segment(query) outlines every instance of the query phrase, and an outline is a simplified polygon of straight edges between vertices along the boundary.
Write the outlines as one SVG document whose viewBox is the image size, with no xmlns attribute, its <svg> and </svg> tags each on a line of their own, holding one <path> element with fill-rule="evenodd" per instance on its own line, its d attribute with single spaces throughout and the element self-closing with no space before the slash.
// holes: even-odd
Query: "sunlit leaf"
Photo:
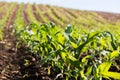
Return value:
<svg viewBox="0 0 120 80">
<path fill-rule="evenodd" d="M 77 48 L 78 47 L 77 44 L 73 43 L 75 42 L 70 42 L 73 48 Z"/>
<path fill-rule="evenodd" d="M 87 69 L 86 75 L 89 76 L 91 74 L 93 66 L 90 65 Z"/>
<path fill-rule="evenodd" d="M 110 59 L 114 58 L 114 57 L 118 56 L 118 50 L 115 50 L 117 51 L 112 51 L 114 52 L 110 53 Z"/>
<path fill-rule="evenodd" d="M 64 59 L 65 60 L 67 55 L 66 54 L 65 52 L 61 52 L 61 56 L 63 60 Z"/>
<path fill-rule="evenodd" d="M 100 73 L 107 72 L 109 69 L 112 63 L 113 62 L 106 62 L 102 63 L 99 67 L 100 71 Z"/>
<path fill-rule="evenodd" d="M 110 78 L 116 79 L 120 79 L 120 73 L 115 72 L 111 72 L 109 71 L 107 72 L 106 72 L 101 73 L 105 76 L 112 77 Z"/>
</svg>

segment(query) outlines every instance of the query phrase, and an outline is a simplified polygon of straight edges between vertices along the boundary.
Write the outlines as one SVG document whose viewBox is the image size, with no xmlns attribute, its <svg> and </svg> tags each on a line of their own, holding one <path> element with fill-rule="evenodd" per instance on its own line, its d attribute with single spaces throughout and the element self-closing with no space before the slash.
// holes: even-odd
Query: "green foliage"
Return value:
<svg viewBox="0 0 120 80">
<path fill-rule="evenodd" d="M 22 8 L 23 4 L 20 4 L 18 8 L 17 14 L 14 22 L 14 32 L 16 35 L 20 33 L 21 30 L 24 30 L 24 26 L 25 26 L 24 20 L 22 16 Z"/>
<path fill-rule="evenodd" d="M 115 67 L 119 65 L 116 61 L 117 57 L 118 59 L 120 54 L 119 51 L 120 44 L 119 41 L 120 41 L 118 35 L 117 38 L 109 32 L 106 31 L 102 32 L 86 32 L 80 31 L 73 26 L 71 25 L 69 25 L 63 30 L 55 25 L 55 24 L 51 22 L 52 23 L 46 24 L 42 24 L 40 25 L 36 24 L 32 24 L 28 26 L 25 30 L 21 30 L 19 33 L 20 38 L 18 39 L 21 40 L 22 40 L 24 44 L 26 44 L 30 51 L 32 53 L 39 57 L 40 57 L 40 61 L 39 65 L 42 66 L 45 64 L 50 65 L 53 71 L 51 71 L 54 72 L 58 73 L 55 78 L 56 79 L 62 77 L 66 78 L 66 80 L 68 79 L 79 80 L 77 79 L 84 80 L 99 80 L 103 78 L 109 79 L 112 78 L 116 79 L 120 79 L 119 74 L 120 76 L 120 73 L 109 71 L 109 70 L 112 66 L 116 66 Z M 51 72 L 50 70 L 49 73 L 51 73 Z"/>
</svg>

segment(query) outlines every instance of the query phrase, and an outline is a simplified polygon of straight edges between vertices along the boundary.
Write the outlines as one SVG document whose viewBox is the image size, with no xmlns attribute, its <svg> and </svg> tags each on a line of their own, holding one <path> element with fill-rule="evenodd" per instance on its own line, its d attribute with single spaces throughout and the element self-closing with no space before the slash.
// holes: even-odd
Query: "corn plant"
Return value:
<svg viewBox="0 0 120 80">
<path fill-rule="evenodd" d="M 24 29 L 25 24 L 22 16 L 22 8 L 23 4 L 20 4 L 18 8 L 17 15 L 16 13 L 16 18 L 14 22 L 14 32 L 16 35 L 19 34 L 20 31 Z"/>
<path fill-rule="evenodd" d="M 36 24 L 32 24 L 25 29 L 20 32 L 20 38 L 18 39 L 22 40 L 24 44 L 26 44 L 29 49 L 29 51 L 39 57 L 40 57 L 40 62 L 39 64 L 41 67 L 45 65 L 52 66 L 48 68 L 49 75 L 50 74 L 54 73 L 54 76 L 56 76 L 52 79 L 63 79 L 70 80 L 68 79 L 77 80 L 99 80 L 103 78 L 110 79 L 120 79 L 119 74 L 120 76 L 120 73 L 116 72 L 120 70 L 120 64 L 116 62 L 116 60 L 120 61 L 119 59 L 120 57 L 120 49 L 119 51 L 120 45 L 120 40 L 109 32 L 106 31 L 102 32 L 82 32 L 77 29 L 75 29 L 75 27 L 71 25 L 68 25 L 64 30 L 56 26 L 55 25 L 55 24 L 51 22 L 52 23 L 46 24 L 39 24 L 41 25 Z M 112 67 L 113 66 L 118 68 L 117 71 L 111 71 L 110 70 Z"/>
</svg>

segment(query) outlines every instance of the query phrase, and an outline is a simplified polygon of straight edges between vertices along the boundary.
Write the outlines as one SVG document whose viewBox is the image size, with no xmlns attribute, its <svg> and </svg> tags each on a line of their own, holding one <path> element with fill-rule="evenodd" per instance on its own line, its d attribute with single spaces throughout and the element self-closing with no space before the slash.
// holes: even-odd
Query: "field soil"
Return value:
<svg viewBox="0 0 120 80">
<path fill-rule="evenodd" d="M 51 79 L 47 73 L 44 69 L 42 66 L 42 68 L 38 67 L 38 64 L 37 66 L 39 59 L 38 57 L 37 59 L 37 57 L 33 55 L 34 56 L 29 55 L 31 54 L 26 51 L 28 51 L 26 47 L 23 45 L 24 46 L 16 49 L 16 46 L 15 46 L 17 42 L 16 38 L 13 36 L 12 31 L 13 29 L 11 24 L 10 26 L 6 26 L 4 29 L 4 41 L 1 41 L 0 44 L 0 80 L 36 80 L 34 79 L 39 80 L 51 80 Z M 26 64 L 26 61 L 29 61 L 29 64 Z M 12 15 L 8 18 L 10 19 Z"/>
<path fill-rule="evenodd" d="M 24 47 L 26 46 L 22 47 L 18 48 L 20 49 L 16 49 L 16 45 L 17 41 L 13 34 L 13 22 L 15 18 L 15 15 L 17 11 L 18 5 L 16 5 L 13 10 L 12 10 L 8 19 L 4 28 L 3 34 L 4 32 L 4 37 L 3 41 L 0 41 L 0 80 L 26 80 L 43 79 L 48 79 L 46 80 L 51 79 L 47 76 L 47 72 L 42 68 L 36 67 L 38 62 L 37 57 L 33 56 L 32 57 L 29 53 L 25 52 L 28 50 Z M 23 8 L 23 14 L 26 25 L 27 24 L 29 23 L 26 13 Z M 25 65 L 25 64 L 27 60 L 31 62 L 30 65 Z M 1 16 L 0 17 L 4 17 L 3 16 L 5 12 L 6 11 L 3 11 Z M 27 6 L 23 6 L 24 9 Z"/>
<path fill-rule="evenodd" d="M 120 14 L 114 13 L 102 12 L 96 12 L 97 14 L 101 16 L 105 19 L 110 22 L 113 22 L 120 21 Z"/>
</svg>

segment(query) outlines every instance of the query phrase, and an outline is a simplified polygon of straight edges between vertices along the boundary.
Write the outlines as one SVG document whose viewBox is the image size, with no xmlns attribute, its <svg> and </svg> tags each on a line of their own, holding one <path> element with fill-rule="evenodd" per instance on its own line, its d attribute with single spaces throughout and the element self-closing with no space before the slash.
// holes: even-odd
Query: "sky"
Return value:
<svg viewBox="0 0 120 80">
<path fill-rule="evenodd" d="M 70 8 L 84 10 L 100 11 L 111 12 L 116 13 L 120 13 L 120 0 L 0 0 L 1 1 L 7 1 L 8 2 L 15 1 L 21 3 L 19 2 L 29 3 L 27 2 L 31 3 L 44 4 L 46 4 L 58 6 Z"/>
</svg>

